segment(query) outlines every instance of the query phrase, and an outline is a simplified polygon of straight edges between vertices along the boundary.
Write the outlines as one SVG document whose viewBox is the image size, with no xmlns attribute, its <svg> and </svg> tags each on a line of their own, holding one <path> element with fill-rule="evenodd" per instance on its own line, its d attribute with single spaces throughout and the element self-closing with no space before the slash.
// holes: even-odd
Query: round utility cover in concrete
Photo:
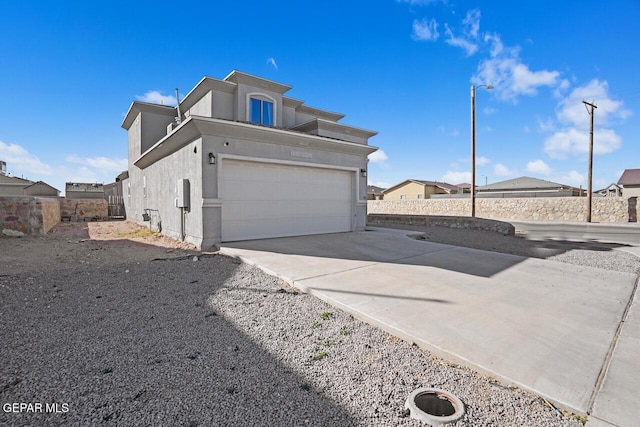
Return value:
<svg viewBox="0 0 640 427">
<path fill-rule="evenodd" d="M 465 412 L 464 405 L 460 399 L 452 394 L 443 390 L 432 388 L 422 388 L 413 391 L 406 400 L 405 409 L 409 409 L 411 418 L 424 422 L 434 427 L 457 421 L 463 416 Z"/>
</svg>

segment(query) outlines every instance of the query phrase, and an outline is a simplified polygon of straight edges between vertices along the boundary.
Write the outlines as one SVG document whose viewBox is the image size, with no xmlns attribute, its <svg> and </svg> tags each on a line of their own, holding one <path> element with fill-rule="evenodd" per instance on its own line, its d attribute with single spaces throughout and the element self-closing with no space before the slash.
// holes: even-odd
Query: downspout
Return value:
<svg viewBox="0 0 640 427">
<path fill-rule="evenodd" d="M 184 241 L 186 236 L 185 233 L 185 208 L 183 207 L 180 208 L 181 212 L 181 241 Z"/>
</svg>

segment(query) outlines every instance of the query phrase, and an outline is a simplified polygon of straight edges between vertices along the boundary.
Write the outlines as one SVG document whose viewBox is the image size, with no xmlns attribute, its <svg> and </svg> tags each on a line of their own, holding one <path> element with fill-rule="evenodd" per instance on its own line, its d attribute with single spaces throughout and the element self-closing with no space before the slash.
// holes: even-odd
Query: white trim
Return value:
<svg viewBox="0 0 640 427">
<path fill-rule="evenodd" d="M 257 157 L 243 156 L 239 155 L 218 153 L 218 157 L 219 161 L 216 168 L 216 190 L 219 198 L 221 194 L 221 182 L 225 164 L 225 160 L 231 160 L 258 163 L 299 167 L 304 167 L 337 171 L 349 173 L 351 185 L 351 232 L 356 231 L 357 227 L 357 223 L 356 218 L 358 214 L 356 209 L 367 206 L 367 200 L 360 200 L 360 168 L 328 165 L 306 162 L 300 162 L 288 160 L 272 159 Z M 217 203 L 220 202 L 220 207 L 224 203 L 224 199 L 203 199 L 203 208 L 205 200 L 213 202 L 206 207 L 218 207 Z"/>
<path fill-rule="evenodd" d="M 315 163 L 263 158 L 229 154 L 218 153 L 219 164 L 217 165 L 216 178 L 217 193 L 220 197 L 221 190 L 220 185 L 225 159 L 251 162 L 258 163 L 276 164 L 283 165 L 315 168 L 351 172 L 352 183 L 351 188 L 352 195 L 351 224 L 351 231 L 355 231 L 356 227 L 356 207 L 366 205 L 366 199 L 359 199 L 360 177 L 360 168 L 319 164 Z M 223 201 L 223 199 L 215 199 Z"/>
<path fill-rule="evenodd" d="M 307 162 L 303 162 L 287 160 L 264 158 L 246 156 L 229 154 L 218 153 L 218 159 L 220 160 L 220 164 L 217 169 L 217 181 L 218 189 L 217 187 L 218 195 L 220 190 L 219 185 L 221 174 L 221 170 L 223 166 L 222 160 L 227 159 L 262 163 L 281 164 L 286 165 L 308 167 L 323 169 L 329 169 L 346 171 L 354 173 L 356 178 L 355 184 L 356 194 L 353 199 L 356 203 L 359 199 L 357 195 L 357 191 L 360 185 L 360 168 L 329 165 Z"/>
<path fill-rule="evenodd" d="M 222 199 L 216 198 L 203 198 L 202 201 L 202 208 L 221 208 L 222 206 Z"/>
<path fill-rule="evenodd" d="M 259 100 L 264 101 L 264 99 L 260 99 L 260 97 L 266 98 L 273 103 L 273 124 L 269 126 L 277 126 L 278 124 L 277 117 L 278 119 L 278 105 L 276 100 L 272 97 L 268 95 L 261 92 L 251 92 L 246 94 L 246 121 L 252 123 L 250 119 L 250 101 L 252 97 Z"/>
</svg>

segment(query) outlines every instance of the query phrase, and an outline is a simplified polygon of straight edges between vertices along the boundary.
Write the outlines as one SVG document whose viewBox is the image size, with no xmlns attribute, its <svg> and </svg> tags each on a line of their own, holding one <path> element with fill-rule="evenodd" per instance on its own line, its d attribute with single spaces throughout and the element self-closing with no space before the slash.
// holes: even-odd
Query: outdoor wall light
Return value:
<svg viewBox="0 0 640 427">
<path fill-rule="evenodd" d="M 216 159 L 213 153 L 209 153 L 208 155 L 209 159 L 209 164 L 216 164 Z"/>
<path fill-rule="evenodd" d="M 362 177 L 366 177 L 367 176 L 367 172 L 366 169 L 361 169 L 360 172 Z"/>
</svg>

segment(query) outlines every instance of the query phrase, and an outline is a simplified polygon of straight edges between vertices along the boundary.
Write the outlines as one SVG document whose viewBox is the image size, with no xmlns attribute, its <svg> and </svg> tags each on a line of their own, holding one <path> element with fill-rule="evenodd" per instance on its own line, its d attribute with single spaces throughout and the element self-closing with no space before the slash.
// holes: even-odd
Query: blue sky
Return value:
<svg viewBox="0 0 640 427">
<path fill-rule="evenodd" d="M 640 168 L 640 30 L 640 0 L 594 1 L 492 1 L 416 0 L 336 1 L 317 2 L 283 1 L 205 2 L 9 2 L 3 5 L 0 46 L 0 157 L 13 175 L 45 181 L 63 191 L 65 181 L 112 182 L 119 172 L 126 169 L 127 137 L 120 125 L 131 102 L 136 99 L 171 104 L 176 86 L 184 96 L 204 75 L 223 79 L 233 68 L 294 86 L 286 95 L 303 100 L 309 105 L 346 114 L 343 123 L 380 132 L 369 141 L 381 150 L 370 157 L 369 181 L 387 187 L 408 178 L 446 181 L 453 184 L 470 181 L 470 85 L 493 84 L 495 90 L 477 90 L 477 180 L 480 185 L 525 175 L 578 186 L 587 184 L 589 116 L 581 100 L 596 101 L 595 124 L 594 190 L 616 181 L 625 168 Z"/>
</svg>

